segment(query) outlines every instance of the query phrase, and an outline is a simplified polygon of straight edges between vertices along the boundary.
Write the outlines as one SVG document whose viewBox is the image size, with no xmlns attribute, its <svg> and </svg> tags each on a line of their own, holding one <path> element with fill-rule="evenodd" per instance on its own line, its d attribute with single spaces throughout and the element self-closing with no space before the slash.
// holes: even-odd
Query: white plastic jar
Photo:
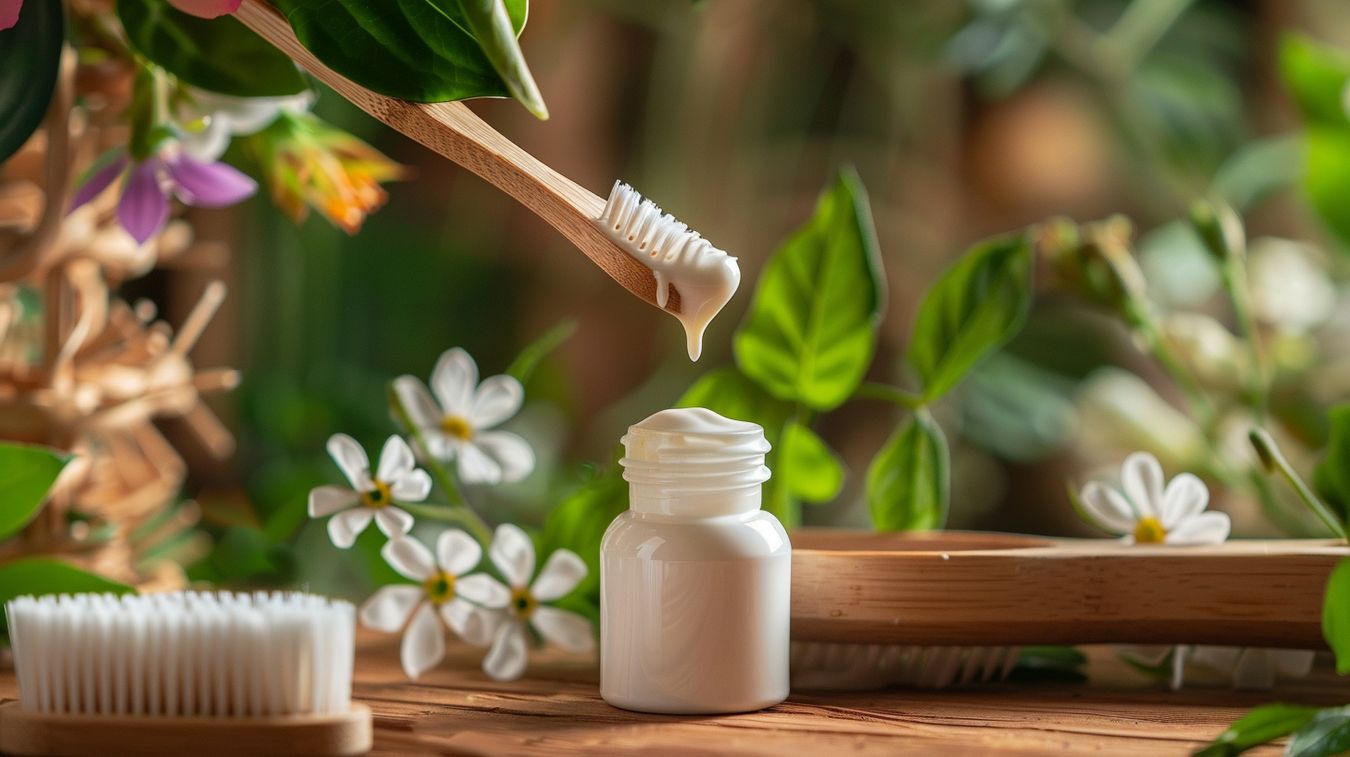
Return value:
<svg viewBox="0 0 1350 757">
<path fill-rule="evenodd" d="M 625 437 L 624 478 L 630 483 L 630 509 L 618 517 L 607 530 L 601 546 L 601 696 L 620 708 L 655 713 L 698 714 L 752 711 L 783 702 L 789 690 L 790 542 L 779 520 L 760 509 L 762 484 L 771 475 L 763 460 L 769 446 L 759 425 L 730 419 L 703 408 L 663 410 L 630 427 Z"/>
</svg>

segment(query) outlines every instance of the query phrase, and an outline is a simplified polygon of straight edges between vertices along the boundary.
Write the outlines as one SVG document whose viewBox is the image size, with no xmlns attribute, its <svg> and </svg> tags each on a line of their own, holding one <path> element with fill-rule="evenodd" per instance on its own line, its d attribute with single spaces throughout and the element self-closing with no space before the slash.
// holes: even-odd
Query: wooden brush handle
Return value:
<svg viewBox="0 0 1350 757">
<path fill-rule="evenodd" d="M 1134 546 L 1107 539 L 1057 540 L 999 534 L 948 533 L 903 535 L 804 529 L 793 534 L 792 631 L 793 640 L 863 643 L 994 646 L 1036 644 L 1137 643 L 1187 643 L 1322 649 L 1321 614 L 1325 580 L 1336 563 L 1350 556 L 1350 547 L 1324 540 L 1235 540 L 1220 545 L 1196 547 Z"/>
<path fill-rule="evenodd" d="M 384 96 L 353 82 L 323 64 L 300 43 L 285 18 L 264 0 L 245 0 L 235 14 L 240 21 L 346 99 L 380 121 L 492 183 L 554 227 L 606 273 L 633 294 L 657 307 L 654 274 L 611 241 L 593 221 L 600 215 L 605 201 L 547 166 L 490 127 L 460 102 L 422 104 Z M 681 313 L 679 293 L 672 290 L 665 310 Z"/>
</svg>

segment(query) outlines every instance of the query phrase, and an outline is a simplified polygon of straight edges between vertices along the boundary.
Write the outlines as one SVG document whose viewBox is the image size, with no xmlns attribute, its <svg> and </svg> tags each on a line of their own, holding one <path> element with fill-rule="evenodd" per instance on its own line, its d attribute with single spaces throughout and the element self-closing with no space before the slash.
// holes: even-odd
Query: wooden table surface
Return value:
<svg viewBox="0 0 1350 757">
<path fill-rule="evenodd" d="M 1350 688 L 1326 675 L 1286 685 L 1272 692 L 1235 692 L 1222 688 L 1192 688 L 1173 693 L 1139 678 L 1130 681 L 1107 661 L 1109 685 L 1049 683 L 1002 684 L 942 692 L 895 689 L 856 693 L 795 692 L 786 703 L 762 712 L 727 716 L 660 716 L 632 713 L 611 707 L 599 699 L 595 663 L 585 659 L 535 656 L 525 679 L 504 684 L 490 680 L 477 669 L 483 651 L 453 646 L 446 662 L 417 681 L 408 683 L 397 663 L 397 638 L 363 636 L 358 647 L 355 696 L 374 710 L 376 755 L 633 754 L 725 755 L 868 754 L 904 755 L 1007 754 L 1187 755 L 1252 706 L 1275 700 L 1321 705 L 1350 703 Z M 17 698 L 12 670 L 0 673 L 0 700 Z M 1250 754 L 1279 754 L 1279 748 L 1271 747 Z"/>
</svg>

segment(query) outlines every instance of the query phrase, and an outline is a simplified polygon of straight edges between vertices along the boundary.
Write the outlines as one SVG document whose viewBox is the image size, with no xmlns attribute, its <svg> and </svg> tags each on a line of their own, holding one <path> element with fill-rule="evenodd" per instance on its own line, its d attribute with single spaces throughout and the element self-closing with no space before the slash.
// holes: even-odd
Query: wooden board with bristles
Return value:
<svg viewBox="0 0 1350 757">
<path fill-rule="evenodd" d="M 1011 645 L 1116 643 L 1197 644 L 1324 649 L 1321 620 L 1324 584 L 1335 563 L 1350 556 L 1350 546 L 1329 540 L 1235 540 L 1212 546 L 1129 545 L 1113 539 L 1066 540 L 1014 535 L 953 532 L 898 534 L 806 529 L 793 533 L 792 632 L 793 640 L 869 644 L 998 646 Z"/>
<path fill-rule="evenodd" d="M 357 84 L 322 63 L 300 43 L 285 18 L 265 0 L 244 0 L 234 16 L 341 96 L 390 127 L 469 170 L 516 199 L 556 229 L 608 275 L 634 295 L 657 307 L 656 283 L 652 271 L 625 252 L 594 223 L 606 201 L 546 165 L 490 127 L 460 102 L 416 103 L 382 95 Z M 664 309 L 676 314 L 682 312 L 679 292 L 673 289 Z"/>
</svg>

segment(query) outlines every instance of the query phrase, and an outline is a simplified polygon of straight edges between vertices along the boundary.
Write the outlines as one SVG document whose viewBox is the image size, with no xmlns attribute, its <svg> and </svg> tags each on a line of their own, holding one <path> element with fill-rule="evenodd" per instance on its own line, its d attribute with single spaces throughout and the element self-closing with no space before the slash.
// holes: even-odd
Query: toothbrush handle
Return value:
<svg viewBox="0 0 1350 757">
<path fill-rule="evenodd" d="M 245 0 L 234 15 L 249 28 L 352 103 L 380 121 L 483 178 L 512 197 L 555 228 L 607 274 L 633 294 L 657 307 L 655 280 L 650 270 L 615 245 L 592 220 L 600 215 L 605 201 L 544 164 L 485 123 L 463 104 L 456 102 L 422 104 L 385 96 L 358 85 L 325 65 L 302 45 L 281 13 L 264 0 Z M 679 293 L 672 291 L 665 310 L 680 313 Z"/>
</svg>

